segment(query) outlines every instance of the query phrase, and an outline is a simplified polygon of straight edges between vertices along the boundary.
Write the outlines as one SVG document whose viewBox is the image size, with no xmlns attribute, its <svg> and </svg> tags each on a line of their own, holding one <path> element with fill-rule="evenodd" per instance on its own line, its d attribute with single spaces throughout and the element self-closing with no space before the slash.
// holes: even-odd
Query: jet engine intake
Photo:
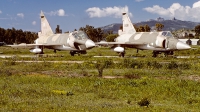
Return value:
<svg viewBox="0 0 200 112">
<path fill-rule="evenodd" d="M 31 49 L 30 52 L 35 53 L 37 54 L 42 52 L 43 51 L 39 48 L 34 48 L 36 49 Z"/>
<path fill-rule="evenodd" d="M 118 47 L 114 48 L 114 51 L 117 52 L 121 53 L 124 52 L 124 48 L 122 47 Z"/>
<path fill-rule="evenodd" d="M 161 38 L 157 38 L 156 43 L 155 41 L 155 46 L 153 47 L 165 48 L 166 46 L 166 39 Z"/>
</svg>

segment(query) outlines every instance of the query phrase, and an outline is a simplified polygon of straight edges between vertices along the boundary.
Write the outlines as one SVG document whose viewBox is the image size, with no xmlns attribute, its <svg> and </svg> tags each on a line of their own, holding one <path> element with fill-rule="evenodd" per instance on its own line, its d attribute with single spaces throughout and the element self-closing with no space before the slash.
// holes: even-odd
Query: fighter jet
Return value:
<svg viewBox="0 0 200 112">
<path fill-rule="evenodd" d="M 43 12 L 41 10 L 40 18 L 41 16 L 41 32 L 38 32 L 38 37 L 40 37 L 36 39 L 34 44 L 9 45 L 10 46 L 14 48 L 26 47 L 31 48 L 30 52 L 35 53 L 43 53 L 43 49 L 45 48 L 54 49 L 54 52 L 56 52 L 56 50 L 69 50 L 72 57 L 75 54 L 86 54 L 86 50 L 95 47 L 95 43 L 87 36 L 85 32 L 81 31 L 76 31 L 68 33 L 60 34 L 54 34 Z"/>
<path fill-rule="evenodd" d="M 190 46 L 184 43 L 173 37 L 172 33 L 169 31 L 151 32 L 136 32 L 136 31 L 127 13 L 122 13 L 123 29 L 118 31 L 119 36 L 115 39 L 115 42 L 100 42 L 96 44 L 101 45 L 112 45 L 115 47 L 114 50 L 115 52 L 119 53 L 119 54 L 120 57 L 124 57 L 125 53 L 125 48 L 136 48 L 138 52 L 138 50 L 152 50 L 153 52 L 153 57 L 156 57 L 158 54 L 163 53 L 167 56 L 168 55 L 173 55 L 174 51 L 181 50 L 186 50 L 191 48 Z"/>
</svg>

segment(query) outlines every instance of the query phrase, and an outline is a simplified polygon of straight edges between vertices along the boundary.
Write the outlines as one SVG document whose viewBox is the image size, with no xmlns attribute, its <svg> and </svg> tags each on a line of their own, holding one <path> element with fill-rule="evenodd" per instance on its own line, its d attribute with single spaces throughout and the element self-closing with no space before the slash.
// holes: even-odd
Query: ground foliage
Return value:
<svg viewBox="0 0 200 112">
<path fill-rule="evenodd" d="M 159 111 L 199 111 L 200 101 L 200 91 L 199 87 L 200 75 L 200 60 L 196 57 L 199 55 L 197 51 L 199 50 L 196 45 L 196 50 L 191 50 L 175 53 L 176 56 L 182 54 L 190 54 L 191 58 L 184 59 L 172 57 L 164 57 L 161 55 L 157 58 L 151 58 L 151 51 L 139 51 L 140 54 L 136 54 L 135 50 L 127 49 L 127 54 L 125 58 L 120 58 L 116 57 L 112 58 L 106 58 L 102 57 L 98 58 L 93 57 L 101 53 L 101 56 L 109 55 L 116 56 L 118 54 L 112 53 L 110 49 L 104 47 L 100 48 L 96 48 L 89 50 L 87 55 L 75 56 L 73 57 L 69 56 L 68 52 L 58 52 L 58 54 L 50 55 L 51 50 L 45 50 L 49 56 L 37 57 L 20 57 L 21 54 L 30 55 L 27 49 L 12 49 L 5 47 L 1 47 L 2 53 L 4 55 L 14 55 L 10 58 L 1 58 L 0 65 L 0 111 L 79 111 Z M 72 61 L 83 62 L 81 63 L 66 63 L 63 61 Z M 102 73 L 100 77 L 98 69 L 102 69 Z M 59 62 L 52 63 L 51 61 L 59 60 Z M 197 55 L 192 55 L 194 51 Z M 25 61 L 33 61 L 30 63 Z M 111 76 L 107 78 L 106 76 Z"/>
</svg>

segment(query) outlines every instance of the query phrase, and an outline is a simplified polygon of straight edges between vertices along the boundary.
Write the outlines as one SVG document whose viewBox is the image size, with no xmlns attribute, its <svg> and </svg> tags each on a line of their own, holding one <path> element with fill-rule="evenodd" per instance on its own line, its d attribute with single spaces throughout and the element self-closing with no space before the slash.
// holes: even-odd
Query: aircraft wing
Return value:
<svg viewBox="0 0 200 112">
<path fill-rule="evenodd" d="M 140 42 L 99 42 L 95 44 L 99 45 L 146 45 L 148 43 Z"/>
<path fill-rule="evenodd" d="M 62 44 L 19 44 L 17 45 L 5 45 L 7 46 L 15 48 L 35 48 L 36 46 L 40 47 L 38 46 L 45 46 L 43 47 L 48 46 L 46 47 L 51 46 L 57 46 Z"/>
</svg>

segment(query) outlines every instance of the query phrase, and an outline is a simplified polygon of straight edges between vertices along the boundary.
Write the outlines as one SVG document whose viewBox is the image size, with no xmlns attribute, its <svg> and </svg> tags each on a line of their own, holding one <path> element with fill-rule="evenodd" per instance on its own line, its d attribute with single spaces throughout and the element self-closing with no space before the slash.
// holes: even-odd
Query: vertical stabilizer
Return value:
<svg viewBox="0 0 200 112">
<path fill-rule="evenodd" d="M 45 36 L 49 36 L 53 34 L 53 32 L 45 16 L 44 17 L 44 13 L 41 11 L 40 17 L 41 19 L 41 34 L 39 35 Z"/>
<path fill-rule="evenodd" d="M 122 13 L 123 29 L 123 33 L 135 33 L 136 31 L 127 13 L 123 12 L 125 13 Z"/>
</svg>

